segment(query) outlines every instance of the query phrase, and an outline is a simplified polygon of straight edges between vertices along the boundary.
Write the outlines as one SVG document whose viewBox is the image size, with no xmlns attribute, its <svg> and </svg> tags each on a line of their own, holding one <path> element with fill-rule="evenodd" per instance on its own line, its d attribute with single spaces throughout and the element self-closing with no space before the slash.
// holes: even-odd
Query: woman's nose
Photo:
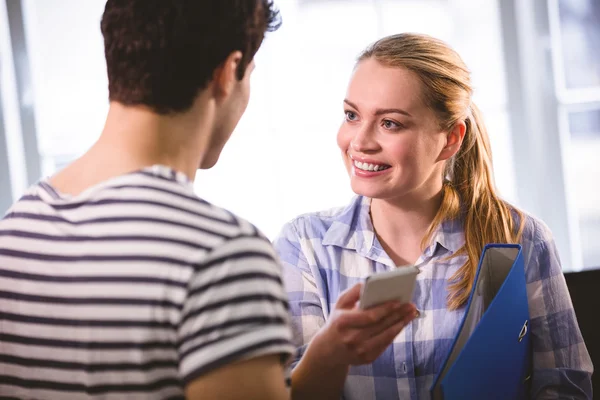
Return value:
<svg viewBox="0 0 600 400">
<path fill-rule="evenodd" d="M 350 144 L 351 149 L 356 152 L 371 152 L 379 149 L 379 145 L 375 139 L 374 134 L 370 129 L 361 129 L 357 131 Z"/>
</svg>

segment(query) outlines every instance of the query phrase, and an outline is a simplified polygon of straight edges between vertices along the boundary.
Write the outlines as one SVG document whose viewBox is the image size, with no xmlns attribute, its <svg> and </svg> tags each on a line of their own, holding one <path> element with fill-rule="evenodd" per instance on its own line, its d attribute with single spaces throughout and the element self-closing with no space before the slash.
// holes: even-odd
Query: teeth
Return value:
<svg viewBox="0 0 600 400">
<path fill-rule="evenodd" d="M 390 168 L 387 166 L 375 164 L 363 163 L 359 161 L 354 161 L 354 165 L 358 168 L 365 171 L 372 171 L 374 172 Z"/>
</svg>

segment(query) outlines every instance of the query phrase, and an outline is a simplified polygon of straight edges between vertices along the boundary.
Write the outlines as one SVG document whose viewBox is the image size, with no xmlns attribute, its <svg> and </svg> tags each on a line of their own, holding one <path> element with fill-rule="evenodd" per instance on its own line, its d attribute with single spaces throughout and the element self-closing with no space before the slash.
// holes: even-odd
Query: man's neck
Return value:
<svg viewBox="0 0 600 400">
<path fill-rule="evenodd" d="M 422 252 L 421 243 L 432 223 L 439 209 L 442 198 L 441 186 L 439 190 L 432 188 L 423 193 L 412 194 L 399 199 L 388 200 L 384 199 L 372 199 L 370 211 L 373 225 L 378 238 L 387 253 L 397 265 L 414 264 Z"/>
<path fill-rule="evenodd" d="M 52 183 L 59 191 L 69 194 L 77 194 L 92 186 L 109 179 L 156 164 L 164 165 L 185 174 L 190 180 L 194 180 L 197 169 L 206 153 L 212 128 L 212 112 L 190 112 L 173 116 L 158 115 L 142 107 L 130 107 L 115 103 L 111 103 L 105 126 L 97 142 L 82 156 L 52 178 Z"/>
</svg>

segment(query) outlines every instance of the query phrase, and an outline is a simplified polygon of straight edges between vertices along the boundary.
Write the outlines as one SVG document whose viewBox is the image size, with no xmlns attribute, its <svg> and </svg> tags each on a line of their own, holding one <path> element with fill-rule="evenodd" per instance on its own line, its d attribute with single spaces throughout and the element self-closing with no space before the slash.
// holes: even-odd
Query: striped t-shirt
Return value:
<svg viewBox="0 0 600 400">
<path fill-rule="evenodd" d="M 285 358 L 293 353 L 286 296 L 282 286 L 280 266 L 268 240 L 249 223 L 195 196 L 190 181 L 184 176 L 164 166 L 156 166 L 108 180 L 75 196 L 60 195 L 46 180 L 33 186 L 9 211 L 0 224 L 0 397 L 26 399 L 183 399 L 185 384 L 204 374 L 228 363 L 268 354 L 281 354 Z"/>
</svg>

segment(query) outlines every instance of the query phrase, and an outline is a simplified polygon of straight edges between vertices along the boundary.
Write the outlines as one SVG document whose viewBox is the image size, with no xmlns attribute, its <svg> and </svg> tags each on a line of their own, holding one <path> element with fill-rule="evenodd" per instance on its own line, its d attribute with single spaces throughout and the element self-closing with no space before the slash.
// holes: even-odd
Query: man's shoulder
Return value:
<svg viewBox="0 0 600 400">
<path fill-rule="evenodd" d="M 244 218 L 238 215 L 226 208 L 207 201 L 196 195 L 194 195 L 198 200 L 201 207 L 196 207 L 192 210 L 200 219 L 204 219 L 210 222 L 227 225 L 229 228 L 229 237 L 234 238 L 241 236 L 254 235 L 264 237 L 262 233 L 255 225 Z"/>
<path fill-rule="evenodd" d="M 151 236 L 157 240 L 162 236 L 167 241 L 185 242 L 189 246 L 210 250 L 238 237 L 249 236 L 265 237 L 262 233 L 250 222 L 225 208 L 212 203 L 197 195 L 191 186 L 182 185 L 177 182 L 139 174 L 103 187 L 98 187 L 83 195 L 71 196 L 58 195 L 53 188 L 42 181 L 28 188 L 18 200 L 12 204 L 2 220 L 0 225 L 27 227 L 43 223 L 42 227 L 52 231 L 51 225 L 60 224 L 68 227 L 69 232 L 76 234 L 112 235 L 113 231 L 129 237 L 144 237 Z"/>
</svg>

